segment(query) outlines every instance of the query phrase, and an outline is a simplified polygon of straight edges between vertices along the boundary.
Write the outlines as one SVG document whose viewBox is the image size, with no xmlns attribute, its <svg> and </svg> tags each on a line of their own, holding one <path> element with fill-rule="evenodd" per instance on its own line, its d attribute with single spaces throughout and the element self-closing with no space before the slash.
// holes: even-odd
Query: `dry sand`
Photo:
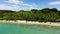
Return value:
<svg viewBox="0 0 60 34">
<path fill-rule="evenodd" d="M 60 22 L 45 22 L 47 23 L 41 22 L 36 22 L 38 21 L 34 22 L 36 21 L 31 21 L 19 20 L 14 21 L 10 20 L 9 21 L 5 20 L 0 20 L 0 22 L 5 23 L 12 23 L 23 24 L 34 24 L 41 25 L 45 25 L 56 26 L 60 26 Z"/>
</svg>

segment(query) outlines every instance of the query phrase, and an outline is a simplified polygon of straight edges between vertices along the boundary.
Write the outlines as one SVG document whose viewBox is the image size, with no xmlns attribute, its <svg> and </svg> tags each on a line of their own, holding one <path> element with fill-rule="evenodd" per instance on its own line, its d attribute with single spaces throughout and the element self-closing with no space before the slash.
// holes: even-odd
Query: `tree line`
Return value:
<svg viewBox="0 0 60 34">
<path fill-rule="evenodd" d="M 46 22 L 60 22 L 60 11 L 55 8 L 49 9 L 51 8 L 45 8 L 40 10 L 36 9 L 32 9 L 29 11 L 22 10 L 18 11 L 5 10 L 0 10 L 0 20 L 20 20 L 33 21 Z"/>
</svg>

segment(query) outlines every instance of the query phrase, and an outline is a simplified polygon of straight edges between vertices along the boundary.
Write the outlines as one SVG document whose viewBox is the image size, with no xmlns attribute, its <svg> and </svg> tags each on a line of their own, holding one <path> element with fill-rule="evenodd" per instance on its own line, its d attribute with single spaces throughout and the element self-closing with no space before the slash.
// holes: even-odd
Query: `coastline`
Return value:
<svg viewBox="0 0 60 34">
<path fill-rule="evenodd" d="M 0 20 L 0 22 L 5 23 L 11 23 L 22 24 L 30 24 L 39 25 L 43 25 L 54 26 L 60 26 L 60 22 L 48 22 L 44 23 L 44 22 L 32 21 L 20 20 L 12 21 L 14 20 L 7 20 L 9 21 L 5 20 Z"/>
</svg>

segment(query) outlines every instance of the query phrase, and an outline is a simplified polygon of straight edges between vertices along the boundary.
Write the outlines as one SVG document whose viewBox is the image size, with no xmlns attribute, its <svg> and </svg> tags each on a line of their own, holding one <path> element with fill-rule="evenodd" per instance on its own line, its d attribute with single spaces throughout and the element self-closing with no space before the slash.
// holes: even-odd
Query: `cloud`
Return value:
<svg viewBox="0 0 60 34">
<path fill-rule="evenodd" d="M 27 6 L 33 6 L 30 4 L 24 3 L 23 1 L 19 0 L 7 0 L 9 1 L 4 1 L 6 2 L 14 4 L 17 4 Z"/>
<path fill-rule="evenodd" d="M 47 3 L 50 5 L 60 5 L 60 1 L 56 1 L 52 2 Z"/>
<path fill-rule="evenodd" d="M 19 7 L 14 5 L 11 6 L 3 4 L 0 4 L 0 10 L 9 10 L 18 11 L 19 9 Z"/>
<path fill-rule="evenodd" d="M 0 4 L 0 10 L 14 10 L 12 11 L 24 10 L 36 9 L 38 9 L 36 4 L 35 3 L 29 4 L 24 2 L 20 0 L 8 0 L 3 2 L 9 3 L 7 4 L 3 3 L 5 4 Z M 8 4 L 9 4 L 9 5 L 8 6 Z"/>
<path fill-rule="evenodd" d="M 18 4 L 19 4 L 20 1 L 18 0 L 8 0 L 7 2 Z"/>
<path fill-rule="evenodd" d="M 37 7 L 39 6 L 34 3 L 32 3 L 32 6 L 28 9 L 40 9 Z"/>
</svg>

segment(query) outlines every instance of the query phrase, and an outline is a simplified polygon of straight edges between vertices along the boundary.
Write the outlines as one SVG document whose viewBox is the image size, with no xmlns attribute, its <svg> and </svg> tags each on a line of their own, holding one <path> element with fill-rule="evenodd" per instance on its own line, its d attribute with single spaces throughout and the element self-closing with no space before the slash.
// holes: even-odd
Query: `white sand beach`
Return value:
<svg viewBox="0 0 60 34">
<path fill-rule="evenodd" d="M 55 26 L 60 26 L 60 22 L 45 22 L 47 23 L 35 21 L 31 21 L 19 20 L 14 21 L 10 20 L 6 21 L 8 20 L 0 20 L 0 22 L 5 23 L 12 23 L 23 24 L 32 24 L 43 25 Z"/>
</svg>

